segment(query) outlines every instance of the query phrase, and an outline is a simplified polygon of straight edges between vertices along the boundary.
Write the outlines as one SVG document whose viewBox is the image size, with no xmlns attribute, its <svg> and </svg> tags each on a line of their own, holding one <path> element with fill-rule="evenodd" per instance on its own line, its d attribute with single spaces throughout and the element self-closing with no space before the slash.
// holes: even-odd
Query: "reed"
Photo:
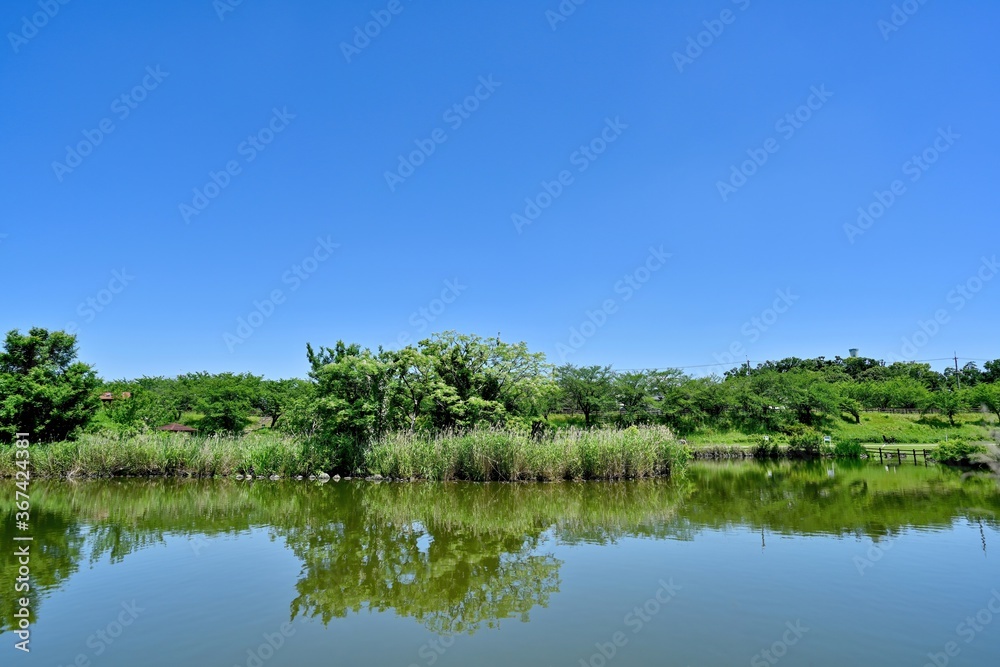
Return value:
<svg viewBox="0 0 1000 667">
<path fill-rule="evenodd" d="M 524 432 L 499 429 L 478 429 L 463 433 L 444 433 L 434 436 L 406 433 L 390 434 L 369 447 L 365 456 L 366 466 L 371 473 L 391 478 L 414 478 L 440 481 L 459 480 L 484 481 L 544 481 L 586 479 L 632 479 L 665 476 L 685 464 L 689 457 L 688 449 L 676 441 L 671 431 L 662 427 L 633 427 L 623 430 L 604 429 L 588 430 L 572 428 L 558 431 L 538 440 Z"/>
<path fill-rule="evenodd" d="M 424 434 L 394 433 L 361 450 L 360 458 L 354 455 L 355 445 L 342 441 L 325 442 L 261 430 L 239 437 L 193 437 L 180 434 L 146 433 L 125 437 L 104 433 L 82 435 L 78 440 L 31 447 L 31 471 L 35 477 L 146 477 L 179 476 L 204 477 L 237 475 L 270 476 L 306 476 L 325 472 L 409 479 L 495 481 L 597 479 L 631 479 L 664 476 L 687 461 L 689 454 L 668 429 L 660 427 L 631 428 L 623 430 L 560 430 L 543 439 L 533 439 L 527 432 L 501 429 L 479 429 L 461 433 Z M 13 446 L 0 447 L 0 477 L 13 477 L 17 469 Z"/>
<path fill-rule="evenodd" d="M 193 437 L 182 434 L 148 433 L 122 437 L 106 433 L 84 434 L 77 440 L 31 446 L 30 453 L 32 476 L 41 477 L 187 476 L 205 477 L 236 474 L 281 475 L 308 474 L 310 459 L 306 443 L 279 434 L 265 432 L 239 437 Z M 16 470 L 14 448 L 0 446 L 0 477 L 13 477 Z"/>
</svg>

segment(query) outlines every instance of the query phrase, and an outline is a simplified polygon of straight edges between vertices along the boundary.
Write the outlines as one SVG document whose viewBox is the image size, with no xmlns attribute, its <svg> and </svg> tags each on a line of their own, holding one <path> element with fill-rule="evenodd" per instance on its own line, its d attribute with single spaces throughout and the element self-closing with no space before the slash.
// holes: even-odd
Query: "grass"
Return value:
<svg viewBox="0 0 1000 667">
<path fill-rule="evenodd" d="M 33 446 L 30 451 L 32 474 L 37 477 L 184 476 L 207 477 L 217 475 L 249 474 L 260 475 L 293 475 L 310 473 L 313 453 L 307 443 L 275 433 L 254 433 L 240 438 L 190 436 L 183 434 L 153 432 L 124 438 L 105 434 L 84 434 L 78 440 Z M 13 477 L 16 470 L 14 446 L 0 447 L 0 477 Z"/>
<path fill-rule="evenodd" d="M 84 434 L 78 440 L 31 447 L 31 472 L 36 477 L 184 476 L 207 477 L 221 475 L 294 476 L 336 472 L 407 479 L 497 481 L 600 479 L 635 479 L 670 475 L 690 458 L 735 459 L 751 456 L 753 448 L 761 442 L 762 434 L 707 430 L 687 437 L 688 446 L 680 443 L 668 428 L 648 426 L 620 430 L 609 428 L 581 429 L 567 419 L 541 439 L 533 439 L 524 431 L 492 429 L 436 435 L 395 433 L 356 453 L 336 443 L 321 443 L 259 428 L 240 437 L 210 437 L 154 432 L 128 437 L 99 433 Z M 898 441 L 885 446 L 892 450 L 933 449 L 942 442 L 988 443 L 1000 441 L 1000 431 L 992 417 L 974 413 L 957 416 L 955 427 L 938 415 L 863 413 L 861 425 L 839 420 L 819 429 L 846 453 L 860 445 L 883 445 L 882 435 Z M 0 445 L 0 477 L 13 477 L 17 471 L 14 445 Z M 787 435 L 771 434 L 780 456 L 789 456 Z"/>
<path fill-rule="evenodd" d="M 833 443 L 850 441 L 861 444 L 884 445 L 883 436 L 897 440 L 888 447 L 902 449 L 931 448 L 948 440 L 960 439 L 972 442 L 984 442 L 995 440 L 996 436 L 991 432 L 997 428 L 996 418 L 978 413 L 969 413 L 956 416 L 956 425 L 951 427 L 946 418 L 936 415 L 870 413 L 862 413 L 860 425 L 841 418 L 831 420 L 828 424 L 817 427 L 818 431 L 831 437 Z M 708 429 L 686 437 L 693 448 L 703 448 L 707 446 L 738 446 L 750 449 L 759 442 L 762 434 L 750 434 L 732 430 L 719 431 Z M 779 434 L 770 434 L 771 439 L 780 444 L 787 442 L 787 438 Z"/>
<path fill-rule="evenodd" d="M 391 435 L 373 445 L 367 452 L 366 461 L 370 472 L 393 478 L 418 478 L 442 481 L 453 480 L 491 481 L 598 479 L 635 479 L 667 475 L 687 461 L 688 451 L 675 440 L 671 431 L 662 427 L 633 428 L 623 430 L 601 429 L 594 430 L 562 429 L 542 439 L 534 439 L 522 432 L 493 429 L 481 429 L 462 434 L 444 434 L 432 437 L 402 433 Z"/>
<path fill-rule="evenodd" d="M 661 426 L 618 430 L 562 430 L 538 441 L 522 431 L 486 429 L 435 436 L 395 433 L 366 449 L 357 470 L 348 470 L 338 463 L 346 455 L 335 446 L 263 430 L 237 437 L 206 437 L 154 432 L 128 437 L 86 433 L 75 441 L 33 446 L 31 450 L 31 471 L 35 477 L 119 477 L 264 475 L 294 476 L 338 472 L 408 479 L 498 481 L 580 479 L 632 479 L 667 475 L 687 461 L 687 449 L 676 442 L 671 432 Z M 14 446 L 0 447 L 0 477 L 13 477 L 17 470 Z"/>
</svg>

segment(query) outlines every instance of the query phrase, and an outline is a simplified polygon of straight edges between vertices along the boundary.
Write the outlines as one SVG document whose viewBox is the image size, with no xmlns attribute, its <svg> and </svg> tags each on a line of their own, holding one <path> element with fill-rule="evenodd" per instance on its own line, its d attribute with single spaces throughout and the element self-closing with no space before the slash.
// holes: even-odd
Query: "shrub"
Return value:
<svg viewBox="0 0 1000 667">
<path fill-rule="evenodd" d="M 759 459 L 778 458 L 780 454 L 778 443 L 773 439 L 761 437 L 759 441 L 752 447 L 752 454 L 755 459 Z"/>
<path fill-rule="evenodd" d="M 790 458 L 812 458 L 820 456 L 821 452 L 821 436 L 817 431 L 810 429 L 804 429 L 798 431 L 789 437 L 789 443 L 787 454 Z"/>
<path fill-rule="evenodd" d="M 852 440 L 846 440 L 844 441 L 838 441 L 833 448 L 833 455 L 838 458 L 855 459 L 860 459 L 866 454 L 866 450 L 859 442 Z"/>
<path fill-rule="evenodd" d="M 982 445 L 969 443 L 962 440 L 952 440 L 941 444 L 934 451 L 933 455 L 935 460 L 941 463 L 960 465 L 971 465 L 976 457 L 987 452 L 986 447 Z"/>
</svg>

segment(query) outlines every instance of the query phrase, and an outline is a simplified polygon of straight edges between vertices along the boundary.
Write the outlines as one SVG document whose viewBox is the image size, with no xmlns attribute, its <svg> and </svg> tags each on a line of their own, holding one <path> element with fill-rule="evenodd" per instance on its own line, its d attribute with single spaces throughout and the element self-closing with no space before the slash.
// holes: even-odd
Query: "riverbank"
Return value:
<svg viewBox="0 0 1000 667">
<path fill-rule="evenodd" d="M 103 434 L 85 434 L 76 440 L 31 447 L 31 476 L 38 478 L 178 477 L 301 478 L 332 476 L 437 481 L 505 481 L 616 480 L 666 477 L 684 470 L 690 460 L 866 458 L 865 446 L 852 442 L 830 444 L 757 438 L 757 444 L 709 444 L 679 440 L 665 427 L 646 426 L 623 429 L 558 429 L 538 439 L 523 430 L 479 429 L 464 433 L 428 434 L 393 433 L 364 449 L 340 442 L 328 443 L 267 430 L 254 431 L 238 437 L 206 437 L 154 432 L 125 437 Z M 926 449 L 931 459 L 944 463 L 990 467 L 1000 456 L 994 449 L 987 460 L 980 458 L 987 451 L 982 445 L 955 440 L 943 444 L 891 445 L 905 454 Z M 13 445 L 0 446 L 0 478 L 12 478 L 19 469 Z"/>
</svg>

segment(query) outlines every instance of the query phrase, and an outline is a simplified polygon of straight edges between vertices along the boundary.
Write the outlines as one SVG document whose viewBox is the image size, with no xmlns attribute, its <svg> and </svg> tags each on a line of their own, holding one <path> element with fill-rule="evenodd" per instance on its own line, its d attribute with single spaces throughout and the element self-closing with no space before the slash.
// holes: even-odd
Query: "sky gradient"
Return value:
<svg viewBox="0 0 1000 667">
<path fill-rule="evenodd" d="M 610 364 L 619 369 L 685 366 L 698 375 L 752 359 L 842 355 L 856 347 L 867 357 L 920 359 L 997 357 L 1000 233 L 996 218 L 1000 4 L 981 1 L 771 3 L 749 0 L 672 3 L 534 0 L 476 3 L 405 0 L 360 2 L 188 0 L 172 3 L 13 0 L 2 5 L 2 184 L 0 329 L 75 329 L 81 357 L 107 378 L 229 370 L 281 377 L 306 375 L 305 343 L 396 347 L 448 329 L 525 342 L 555 363 Z"/>
</svg>

